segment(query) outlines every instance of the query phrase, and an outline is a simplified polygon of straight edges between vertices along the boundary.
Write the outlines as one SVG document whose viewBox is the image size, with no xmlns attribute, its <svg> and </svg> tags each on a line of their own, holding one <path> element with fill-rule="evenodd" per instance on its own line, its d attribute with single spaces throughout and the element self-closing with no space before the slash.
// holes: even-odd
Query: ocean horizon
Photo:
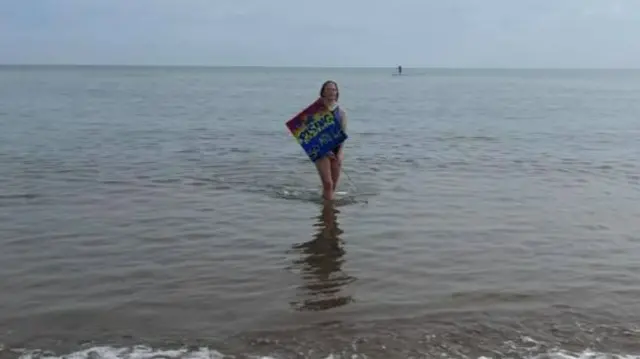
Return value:
<svg viewBox="0 0 640 359">
<path fill-rule="evenodd" d="M 98 68 L 103 67 L 173 68 L 218 68 L 225 69 L 246 68 L 269 69 L 322 69 L 329 70 L 334 69 L 395 70 L 399 64 L 405 69 L 420 70 L 471 70 L 478 71 L 495 70 L 518 71 L 639 71 L 640 67 L 533 67 L 507 66 L 474 66 L 468 67 L 446 66 L 406 66 L 400 63 L 386 66 L 379 65 L 373 66 L 359 66 L 353 65 L 349 66 L 327 65 L 246 65 L 202 64 L 173 64 L 117 63 L 113 64 L 103 63 L 0 63 L 0 67 L 94 67 Z"/>
</svg>

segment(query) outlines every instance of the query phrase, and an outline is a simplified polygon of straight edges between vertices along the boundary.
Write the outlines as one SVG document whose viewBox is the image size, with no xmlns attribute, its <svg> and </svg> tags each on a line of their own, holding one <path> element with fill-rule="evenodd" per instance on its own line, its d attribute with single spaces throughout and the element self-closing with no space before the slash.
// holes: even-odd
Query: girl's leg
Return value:
<svg viewBox="0 0 640 359">
<path fill-rule="evenodd" d="M 332 190 L 334 193 L 337 189 L 340 177 L 342 164 L 342 161 L 341 161 L 337 159 L 331 159 L 330 162 L 330 170 L 332 182 Z"/>
<path fill-rule="evenodd" d="M 327 156 L 319 159 L 315 163 L 316 167 L 318 171 L 322 185 L 323 191 L 323 198 L 326 200 L 333 200 L 334 184 L 333 186 L 332 172 L 330 160 Z"/>
</svg>

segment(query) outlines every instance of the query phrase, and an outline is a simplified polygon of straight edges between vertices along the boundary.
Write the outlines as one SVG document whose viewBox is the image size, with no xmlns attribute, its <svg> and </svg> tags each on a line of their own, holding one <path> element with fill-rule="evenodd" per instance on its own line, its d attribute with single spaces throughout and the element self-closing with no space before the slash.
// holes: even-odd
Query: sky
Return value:
<svg viewBox="0 0 640 359">
<path fill-rule="evenodd" d="M 321 0 L 0 0 L 0 64 L 115 64 L 174 65 L 301 66 L 393 67 L 400 64 L 406 67 L 575 68 L 639 68 L 640 62 L 640 0 Z"/>
</svg>

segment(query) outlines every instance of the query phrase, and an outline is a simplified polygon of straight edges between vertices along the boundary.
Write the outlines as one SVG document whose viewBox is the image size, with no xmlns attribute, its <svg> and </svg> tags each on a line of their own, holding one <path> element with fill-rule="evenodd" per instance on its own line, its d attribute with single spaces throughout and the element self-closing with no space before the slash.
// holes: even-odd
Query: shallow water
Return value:
<svg viewBox="0 0 640 359">
<path fill-rule="evenodd" d="M 78 358 L 209 357 L 335 358 L 506 357 L 587 357 L 611 354 L 640 355 L 640 249 L 639 101 L 640 71 L 407 70 L 404 76 L 391 76 L 391 71 L 362 69 L 258 69 L 98 67 L 2 67 L 0 79 L 0 358 L 58 356 L 74 352 Z M 284 122 L 316 97 L 319 85 L 328 78 L 339 81 L 342 105 L 349 115 L 349 133 L 340 198 L 335 206 L 323 207 L 318 200 L 319 184 L 316 171 L 287 131 Z"/>
</svg>

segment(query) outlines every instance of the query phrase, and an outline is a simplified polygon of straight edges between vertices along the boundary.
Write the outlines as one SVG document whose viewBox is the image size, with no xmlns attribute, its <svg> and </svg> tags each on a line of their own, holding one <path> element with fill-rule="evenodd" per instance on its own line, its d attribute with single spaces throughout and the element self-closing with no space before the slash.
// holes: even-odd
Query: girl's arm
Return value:
<svg viewBox="0 0 640 359">
<path fill-rule="evenodd" d="M 345 112 L 340 107 L 339 112 L 340 112 L 341 124 L 343 130 L 346 134 L 347 124 L 347 116 Z"/>
</svg>

